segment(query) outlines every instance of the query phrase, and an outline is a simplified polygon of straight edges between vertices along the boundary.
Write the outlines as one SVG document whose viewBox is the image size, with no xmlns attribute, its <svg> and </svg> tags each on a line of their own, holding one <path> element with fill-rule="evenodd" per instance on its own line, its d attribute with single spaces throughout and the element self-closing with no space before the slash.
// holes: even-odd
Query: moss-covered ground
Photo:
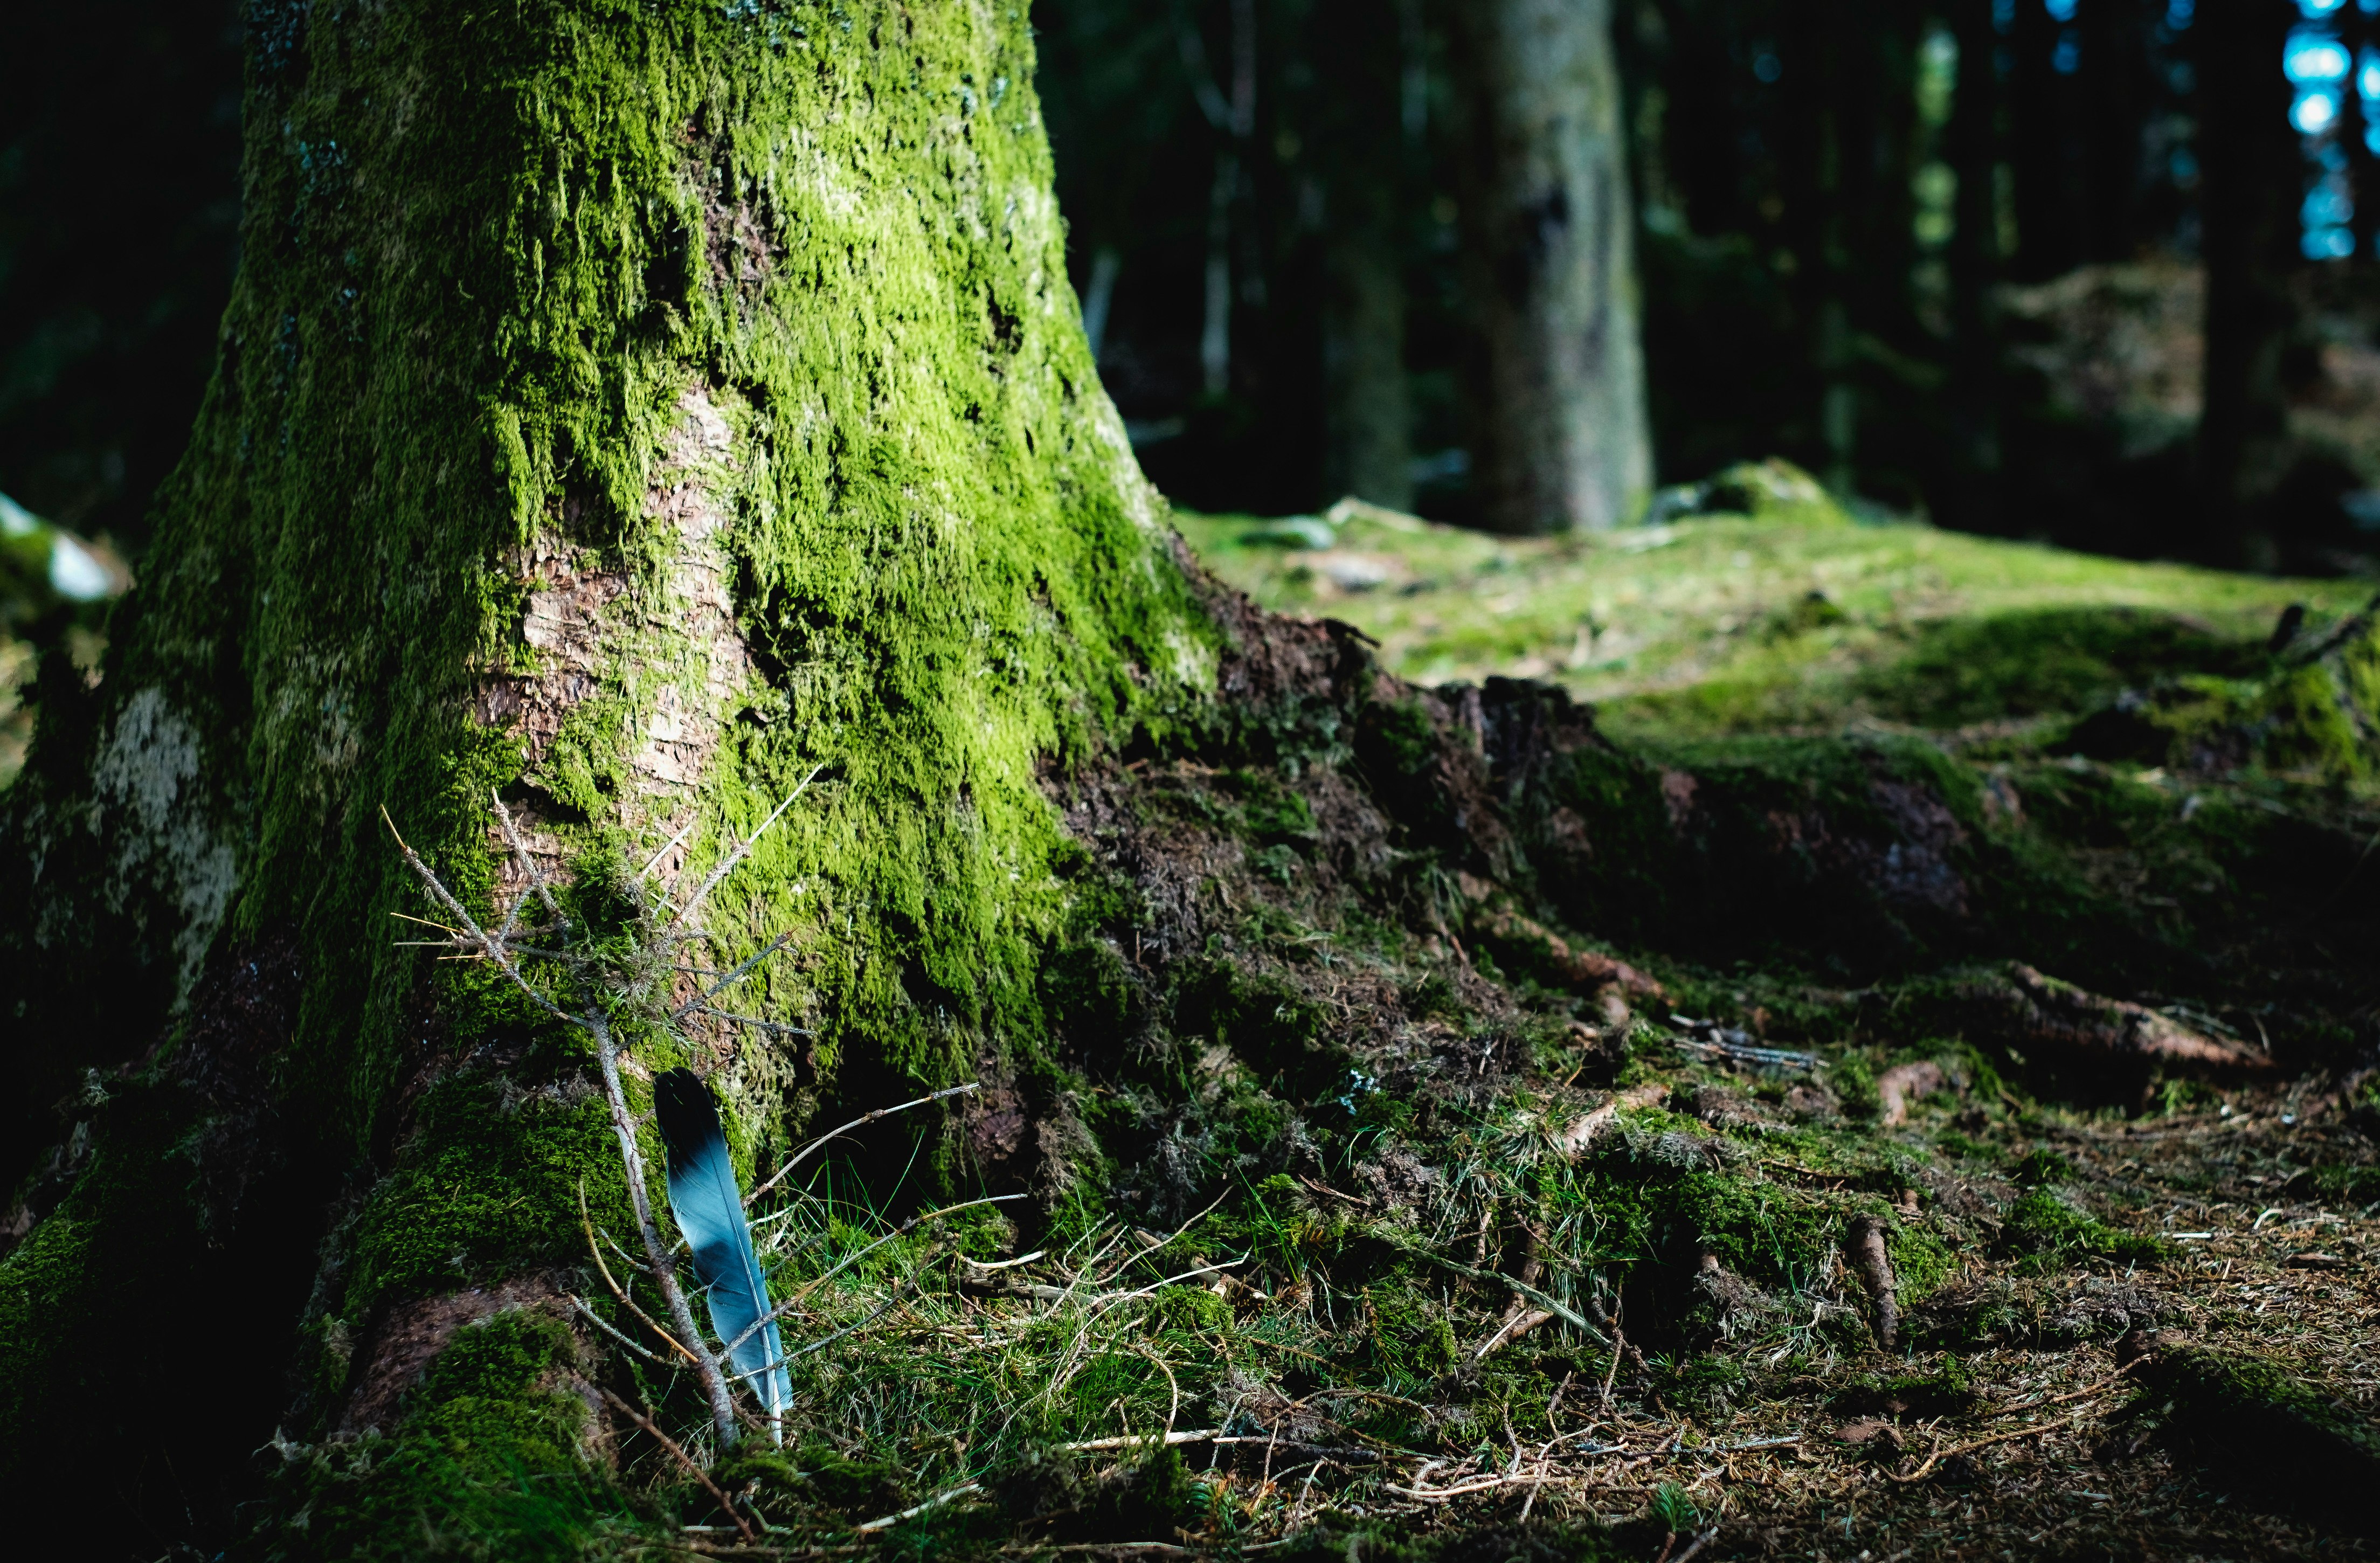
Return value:
<svg viewBox="0 0 2380 1563">
<path fill-rule="evenodd" d="M 2255 689 L 2297 673 L 2268 651 L 2273 618 L 2296 600 L 2317 638 L 2361 600 L 2350 588 L 2153 570 L 1828 518 L 1672 522 L 1673 542 L 1516 544 L 1380 527 L 1378 549 L 1508 553 L 1609 562 L 1661 609 L 1658 664 L 1612 700 L 1617 745 L 1527 760 L 1526 723 L 1571 721 L 1525 692 L 1372 691 L 1348 703 L 1269 699 L 1218 728 L 1051 783 L 1081 854 L 1065 865 L 1074 925 L 1038 979 L 1052 1041 L 985 1062 L 981 1092 L 940 1124 L 903 1120 L 756 1211 L 780 1296 L 794 1296 L 795 1411 L 784 1447 L 712 1448 L 693 1387 L 548 1298 L 465 1327 L 378 1430 L 291 1428 L 266 1555 L 396 1556 L 603 1555 L 650 1545 L 722 1556 L 1241 1553 L 1365 1557 L 1654 1556 L 1709 1535 L 1706 1557 L 2362 1556 L 2380 1356 L 2368 1268 L 2380 1215 L 2372 895 L 2357 851 L 2380 824 L 2361 773 L 2289 764 L 2270 721 L 2238 750 L 2111 760 L 2069 747 L 2075 728 L 2185 672 Z M 374 1303 L 532 1267 L 650 1350 L 661 1343 L 613 1301 L 542 1168 L 579 1130 L 565 1058 L 530 1048 L 455 1066 L 412 1112 L 417 1154 L 361 1207 L 347 1325 L 363 1332 Z M 1699 873 L 1753 822 L 1795 810 L 1805 878 L 1720 875 L 1727 894 L 1804 896 L 1815 919 L 1864 882 L 1881 946 L 1843 950 L 1843 924 L 1752 940 L 1691 893 L 1633 923 L 1549 878 L 1564 806 L 1601 832 L 1684 791 L 1668 871 Z M 2228 1066 L 2088 1057 L 2089 1037 L 2025 1031 L 1993 1005 L 2002 962 L 2028 956 L 2235 1049 Z M 1772 559 L 1932 561 L 1924 599 L 1840 595 L 1873 621 L 1745 641 L 1725 583 L 1755 543 Z M 1298 553 L 1236 540 L 1209 548 L 1222 568 L 1294 606 Z M 968 1169 L 959 1191 L 1027 1187 L 1033 1199 L 888 1232 L 950 1188 L 935 1148 Z M 591 1385 L 649 1407 L 752 1528 L 647 1433 L 587 1407 Z M 1500 760 L 1495 825 L 1447 738 L 1465 720 Z M 1768 691 L 1716 721 L 1684 670 L 1724 681 L 1756 662 Z M 1399 659 L 1398 623 L 1420 594 L 1334 600 Z M 636 1284 L 616 1184 L 589 1191 L 610 1269 Z M 447 1174 L 495 1215 L 448 1233 L 422 1193 Z M 1881 1232 L 1893 1326 L 1857 1255 L 1866 1229 Z M 1552 616 L 1566 577 L 1512 568 Z M 474 1160 L 516 1166 L 518 1184 L 480 1190 Z M 1490 838 L 1530 834 L 1536 880 Z M 1188 520 L 1211 543 L 1252 523 Z M 1869 830 L 1876 853 L 1826 854 Z"/>
<path fill-rule="evenodd" d="M 1350 506 L 1337 523 L 1186 514 L 1177 523 L 1212 570 L 1269 608 L 1348 619 L 1378 642 L 1382 662 L 1400 676 L 1427 683 L 1499 675 L 1552 681 L 1595 705 L 1611 733 L 1668 736 L 1840 730 L 1851 722 L 1950 733 L 1971 745 L 2022 736 L 2046 719 L 2074 717 L 2160 677 L 2242 672 L 2292 602 L 2324 616 L 2360 608 L 2373 594 L 2371 582 L 2274 578 L 2115 560 L 1884 520 L 1864 525 L 1831 506 L 1791 517 L 1719 513 L 1652 527 L 1537 540 L 1498 538 Z"/>
</svg>

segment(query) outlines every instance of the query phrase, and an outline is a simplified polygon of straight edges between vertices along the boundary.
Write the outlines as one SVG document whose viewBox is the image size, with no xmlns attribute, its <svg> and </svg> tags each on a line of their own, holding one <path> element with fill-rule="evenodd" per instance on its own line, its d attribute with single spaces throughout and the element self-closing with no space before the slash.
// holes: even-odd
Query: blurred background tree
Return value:
<svg viewBox="0 0 2380 1563">
<path fill-rule="evenodd" d="M 2379 0 L 1038 0 L 1034 19 L 1074 279 L 1106 379 L 1149 473 L 1182 505 L 1269 514 L 1312 510 L 1345 494 L 1458 523 L 1522 529 L 1625 516 L 1649 483 L 1685 483 L 1740 458 L 1781 454 L 1852 499 L 1969 529 L 2110 551 L 2327 573 L 2373 571 L 2380 555 Z M 138 563 L 150 492 L 178 454 L 203 387 L 235 259 L 240 10 L 230 3 L 110 0 L 18 20 L 0 72 L 0 493 Z M 1597 369 L 1524 406 L 1563 355 L 1514 356 L 1554 340 L 1581 357 L 1593 317 Z M 1565 428 L 1607 441 L 1572 463 L 1599 484 L 1559 479 Z M 1594 305 L 1548 303 L 1558 273 Z M 1562 55 L 1567 79 L 1514 68 Z M 1554 265 L 1556 237 L 1597 266 Z M 0 618 L 27 624 L 49 610 L 18 604 Z"/>
<path fill-rule="evenodd" d="M 1682 483 L 1750 454 L 1784 454 L 1846 494 L 1966 528 L 2116 551 L 2328 572 L 2369 568 L 2378 524 L 2373 224 L 2380 201 L 2365 112 L 2380 96 L 2379 1 L 2176 0 L 1636 0 L 1608 11 L 1620 75 L 1656 480 Z M 1074 225 L 1076 283 L 1099 308 L 1102 368 L 1160 483 L 1188 505 L 1274 512 L 1315 507 L 1345 491 L 1454 521 L 1495 525 L 1488 430 L 1512 416 L 1492 382 L 1494 234 L 1469 103 L 1497 101 L 1459 19 L 1500 12 L 1427 0 L 1183 0 L 1168 11 L 1108 0 L 1046 0 L 1037 12 L 1063 207 Z M 1402 481 L 1389 471 L 1400 432 L 1409 451 Z"/>
</svg>

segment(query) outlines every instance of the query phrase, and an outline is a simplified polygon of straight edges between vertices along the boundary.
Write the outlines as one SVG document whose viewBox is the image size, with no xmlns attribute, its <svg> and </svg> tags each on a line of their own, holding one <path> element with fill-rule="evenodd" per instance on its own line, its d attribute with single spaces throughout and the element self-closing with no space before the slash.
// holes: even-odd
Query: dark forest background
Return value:
<svg viewBox="0 0 2380 1563">
<path fill-rule="evenodd" d="M 1661 482 L 1687 481 L 1742 457 L 1782 454 L 1858 500 L 1961 527 L 2118 552 L 2321 572 L 2368 571 L 2380 546 L 2380 386 L 2374 227 L 2380 198 L 2364 112 L 2380 85 L 2379 0 L 1621 0 L 1609 12 L 1623 75 L 1655 457 Z M 1038 0 L 1041 80 L 1075 274 L 1106 379 L 1152 477 L 1184 505 L 1273 513 L 1312 509 L 1348 491 L 1447 520 L 1468 519 L 1472 340 L 1460 217 L 1467 92 L 1441 0 Z M 0 492 L 138 561 L 149 496 L 179 451 L 203 387 L 237 253 L 241 15 L 230 3 L 107 0 L 13 18 L 0 108 Z"/>
</svg>

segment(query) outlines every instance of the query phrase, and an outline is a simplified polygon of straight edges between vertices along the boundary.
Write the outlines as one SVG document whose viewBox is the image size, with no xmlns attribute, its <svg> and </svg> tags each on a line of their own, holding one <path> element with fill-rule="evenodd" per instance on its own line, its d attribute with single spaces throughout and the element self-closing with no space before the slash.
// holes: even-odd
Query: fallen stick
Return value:
<svg viewBox="0 0 2380 1563">
<path fill-rule="evenodd" d="M 1670 1563 L 1690 1563 L 1718 1534 L 1718 1527 L 1713 1526 L 1703 1533 L 1682 1552 L 1677 1554 Z"/>
<path fill-rule="evenodd" d="M 863 1522 L 854 1529 L 857 1533 L 868 1533 L 887 1529 L 897 1523 L 957 1498 L 981 1490 L 981 1483 L 972 1483 L 947 1490 L 903 1510 Z"/>
<path fill-rule="evenodd" d="M 2098 1392 L 2114 1384 L 2138 1365 L 2137 1362 L 2119 1368 L 2115 1373 L 2082 1388 L 2055 1397 L 2016 1403 L 2002 1407 L 1985 1410 L 1977 1413 L 1979 1418 L 1985 1419 L 2015 1413 L 2022 1411 L 2079 1399 Z"/>
<path fill-rule="evenodd" d="M 1142 1447 L 1166 1447 L 1207 1441 L 1219 1441 L 1220 1428 L 1172 1432 L 1158 1436 L 1144 1435 L 1128 1435 L 1073 1442 L 1058 1446 L 1062 1449 L 1070 1453 Z"/>
<path fill-rule="evenodd" d="M 1916 1471 L 1906 1476 L 1888 1472 L 1884 1472 L 1890 1480 L 1904 1484 L 1912 1484 L 1924 1478 L 1939 1460 L 1969 1452 L 1990 1445 L 2056 1430 L 2062 1424 L 2051 1423 L 2017 1429 L 1974 1440 L 1945 1449 L 1937 1447 Z"/>
</svg>

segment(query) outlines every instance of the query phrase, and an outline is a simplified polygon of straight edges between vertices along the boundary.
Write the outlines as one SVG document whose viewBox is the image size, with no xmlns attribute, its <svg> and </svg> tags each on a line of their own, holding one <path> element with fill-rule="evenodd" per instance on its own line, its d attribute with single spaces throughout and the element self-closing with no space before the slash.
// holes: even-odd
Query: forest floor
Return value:
<svg viewBox="0 0 2380 1563">
<path fill-rule="evenodd" d="M 1599 722 L 1615 735 L 1823 731 L 1858 721 L 1969 739 L 2012 736 L 2026 722 L 2070 716 L 2126 684 L 2226 656 L 2239 640 L 2263 638 L 2291 602 L 2326 614 L 2352 611 L 2373 595 L 2373 582 L 2350 578 L 2291 579 L 2119 560 L 1906 524 L 1862 525 L 1720 515 L 1598 534 L 1506 539 L 1351 505 L 1342 520 L 1180 515 L 1176 522 L 1205 564 L 1268 609 L 1347 619 L 1378 641 L 1388 671 L 1420 684 L 1502 676 L 1555 682 L 1597 706 Z"/>
<path fill-rule="evenodd" d="M 1230 1556 L 1495 1563 L 1512 1558 L 2364 1557 L 2380 1549 L 2380 642 L 2361 582 L 2265 579 L 2111 561 L 1844 516 L 1798 473 L 1767 466 L 1708 486 L 1744 507 L 1594 539 L 1500 540 L 1344 505 L 1330 518 L 1181 517 L 1200 560 L 1245 592 L 1222 726 L 1048 779 L 1075 842 L 1081 927 L 1048 955 L 1050 1054 L 984 1060 L 978 1087 L 938 1130 L 915 1114 L 756 1207 L 755 1236 L 788 1315 L 794 1407 L 783 1445 L 713 1446 L 699 1397 L 616 1288 L 643 1285 L 601 1216 L 508 1329 L 577 1330 L 570 1354 L 655 1419 L 584 1447 L 575 1482 L 471 1463 L 504 1335 L 430 1373 L 394 1431 L 282 1447 L 292 1557 L 401 1533 L 399 1555 L 539 1556 Z M 436 1091 L 534 1138 L 579 1110 L 567 1064 L 524 1058 L 457 1066 Z M 922 1213 L 933 1135 L 1005 1203 Z M 508 1389 L 576 1428 L 591 1384 Z M 446 1510 L 367 1511 L 427 1489 Z"/>
<path fill-rule="evenodd" d="M 1975 974 L 1831 984 L 1810 963 L 1574 951 L 1465 887 L 1439 938 L 1349 888 L 1369 828 L 1325 766 L 1272 776 L 1177 758 L 1138 762 L 1074 821 L 1105 863 L 1142 866 L 1122 954 L 1185 1045 L 1144 1043 L 1038 1131 L 1100 1172 L 1054 1186 L 1039 1226 L 954 1221 L 833 1268 L 877 1230 L 863 1206 L 814 1188 L 761 1228 L 791 1274 L 818 1273 L 795 1386 L 806 1430 L 782 1455 L 738 1452 L 718 1472 L 770 1533 L 743 1538 L 686 1487 L 675 1550 L 760 1557 L 882 1545 L 907 1555 L 1215 1552 L 1341 1557 L 2227 1557 L 2371 1556 L 2380 1481 L 2380 1114 L 2366 863 L 2380 837 L 2380 799 L 2361 759 L 2207 757 L 2204 729 L 2121 727 L 2173 692 L 2249 688 L 2290 603 L 2310 636 L 2351 623 L 2366 583 L 2267 579 L 2095 559 L 1903 526 L 1859 526 L 1818 503 L 1803 513 L 1691 518 L 1605 538 L 1501 540 L 1344 506 L 1334 518 L 1182 517 L 1201 560 L 1267 608 L 1350 620 L 1408 680 L 1552 679 L 1597 702 L 1597 725 L 1633 753 L 1810 734 L 1924 745 L 1983 780 L 1974 826 L 2066 854 L 2104 903 L 2202 963 L 2195 981 L 2112 1010 L 2230 1060 L 2075 1072 L 1961 1015 Z M 2193 839 L 2280 821 L 2242 855 Z M 1228 964 L 1144 955 L 1140 927 Z M 2267 884 L 2258 854 L 2305 860 Z M 629 1450 L 664 1485 L 668 1461 Z"/>
</svg>

